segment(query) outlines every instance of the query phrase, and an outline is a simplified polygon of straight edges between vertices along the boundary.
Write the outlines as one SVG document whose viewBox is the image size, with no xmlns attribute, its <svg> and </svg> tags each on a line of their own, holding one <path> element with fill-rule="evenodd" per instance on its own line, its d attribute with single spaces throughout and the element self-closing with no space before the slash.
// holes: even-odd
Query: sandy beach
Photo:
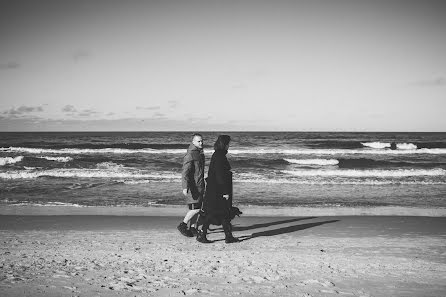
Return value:
<svg viewBox="0 0 446 297">
<path fill-rule="evenodd" d="M 265 296 L 446 296 L 446 217 L 366 216 L 340 216 L 272 217 L 244 216 L 234 221 L 234 235 L 242 239 L 241 243 L 225 244 L 221 228 L 213 225 L 209 238 L 214 243 L 201 245 L 193 238 L 182 237 L 175 228 L 182 216 L 37 215 L 0 215 L 1 248 L 0 253 L 0 296 Z"/>
</svg>

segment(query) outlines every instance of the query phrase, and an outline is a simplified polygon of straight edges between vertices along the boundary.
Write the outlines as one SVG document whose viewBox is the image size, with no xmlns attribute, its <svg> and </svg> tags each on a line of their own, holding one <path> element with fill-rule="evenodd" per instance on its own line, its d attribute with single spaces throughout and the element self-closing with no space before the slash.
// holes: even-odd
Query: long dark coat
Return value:
<svg viewBox="0 0 446 297">
<path fill-rule="evenodd" d="M 204 199 L 203 208 L 206 214 L 207 215 L 229 217 L 229 209 L 232 205 L 232 176 L 231 167 L 226 157 L 227 151 L 225 150 L 216 150 L 212 156 L 210 162 L 207 180 L 206 191 Z M 228 195 L 230 196 L 229 200 L 224 199 L 222 195 Z"/>
</svg>

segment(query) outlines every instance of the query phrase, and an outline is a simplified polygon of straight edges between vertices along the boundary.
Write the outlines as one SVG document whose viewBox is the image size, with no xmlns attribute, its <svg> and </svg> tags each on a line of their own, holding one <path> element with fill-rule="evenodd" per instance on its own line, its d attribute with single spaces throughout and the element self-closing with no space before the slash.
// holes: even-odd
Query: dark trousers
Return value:
<svg viewBox="0 0 446 297">
<path fill-rule="evenodd" d="M 232 226 L 228 218 L 223 218 L 221 223 L 226 237 L 232 237 Z M 210 221 L 208 217 L 202 217 L 203 223 L 202 227 L 202 231 L 203 235 L 206 235 L 210 224 Z"/>
</svg>

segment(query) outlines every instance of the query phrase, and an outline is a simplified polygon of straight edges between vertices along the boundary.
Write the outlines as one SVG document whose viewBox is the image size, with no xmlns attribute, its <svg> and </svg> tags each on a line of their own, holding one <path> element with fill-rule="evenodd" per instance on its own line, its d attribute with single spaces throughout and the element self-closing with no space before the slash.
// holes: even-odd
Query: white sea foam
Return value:
<svg viewBox="0 0 446 297">
<path fill-rule="evenodd" d="M 69 157 L 55 157 L 45 156 L 41 156 L 37 158 L 39 158 L 48 160 L 53 161 L 60 162 L 64 162 L 62 163 L 68 162 L 73 160 L 73 158 Z"/>
<path fill-rule="evenodd" d="M 40 168 L 37 167 L 30 167 L 24 166 L 24 169 L 29 170 L 35 170 Z"/>
<path fill-rule="evenodd" d="M 336 170 L 284 170 L 280 172 L 294 176 L 305 177 L 400 177 L 423 176 L 446 176 L 446 170 L 439 168 L 435 169 L 408 169 L 386 170 L 354 170 L 356 169 Z"/>
<path fill-rule="evenodd" d="M 10 203 L 10 205 L 17 206 L 37 206 L 41 207 L 50 206 L 59 206 L 78 207 L 88 207 L 78 204 L 71 203 L 57 202 L 47 202 L 43 203 L 35 202 L 37 203 L 31 202 L 20 202 L 16 203 Z"/>
<path fill-rule="evenodd" d="M 446 180 L 441 181 L 427 180 L 412 180 L 390 179 L 383 179 L 378 176 L 361 176 L 361 179 L 345 179 L 344 176 L 329 176 L 328 180 L 325 176 L 310 175 L 302 176 L 297 176 L 297 178 L 290 176 L 277 176 L 273 177 L 256 173 L 239 173 L 234 176 L 234 182 L 262 184 L 280 184 L 315 185 L 390 185 L 394 184 L 401 185 L 442 185 L 446 184 Z"/>
<path fill-rule="evenodd" d="M 422 149 L 393 150 L 371 149 L 286 149 L 264 148 L 257 149 L 238 149 L 230 150 L 229 155 L 252 154 L 256 155 L 271 154 L 294 155 L 313 155 L 317 156 L 330 155 L 398 155 L 421 154 L 446 154 L 446 149 L 442 148 Z"/>
<path fill-rule="evenodd" d="M 374 148 L 375 149 L 379 149 L 390 148 L 391 144 L 390 143 L 376 142 L 361 142 L 362 145 L 366 147 Z"/>
<path fill-rule="evenodd" d="M 398 149 L 405 150 L 416 150 L 417 148 L 418 147 L 414 144 L 410 143 L 398 143 L 397 146 Z"/>
<path fill-rule="evenodd" d="M 277 154 L 288 155 L 355 155 L 359 154 L 374 155 L 395 155 L 418 154 L 446 154 L 446 148 L 433 148 L 429 149 L 425 148 L 421 149 L 411 149 L 409 144 L 402 144 L 405 149 L 391 150 L 390 149 L 386 150 L 373 148 L 359 149 L 291 149 L 266 147 L 250 148 L 235 148 L 229 150 L 229 154 L 236 155 L 244 154 L 249 155 Z M 130 149 L 108 148 L 102 149 L 45 149 L 35 148 L 13 147 L 7 148 L 0 148 L 0 151 L 17 153 L 18 152 L 33 154 L 70 154 L 74 155 L 93 154 L 163 154 L 184 155 L 187 151 L 184 149 L 163 149 L 159 150 L 153 149 L 138 149 L 134 150 Z M 210 155 L 214 152 L 212 149 L 204 149 L 205 154 Z"/>
<path fill-rule="evenodd" d="M 47 177 L 72 178 L 109 178 L 132 179 L 144 179 L 167 180 L 171 180 L 175 179 L 180 180 L 182 174 L 177 174 L 172 172 L 146 173 L 139 171 L 123 171 L 113 170 L 91 169 L 50 169 L 52 170 L 30 171 L 16 171 L 0 172 L 0 178 L 5 179 L 33 179 L 46 176 Z"/>
<path fill-rule="evenodd" d="M 51 149 L 37 148 L 15 147 L 10 147 L 8 148 L 0 148 L 0 151 L 11 152 L 20 152 L 34 154 L 70 154 L 74 155 L 91 154 L 137 154 L 141 153 L 150 154 L 185 154 L 187 149 L 167 149 L 159 150 L 147 148 L 145 149 L 129 149 L 115 148 L 93 149 Z"/>
<path fill-rule="evenodd" d="M 389 148 L 391 147 L 391 143 L 383 142 L 361 142 L 362 145 L 366 147 L 369 147 L 375 149 L 382 149 Z M 396 145 L 397 149 L 404 150 L 415 150 L 417 149 L 417 145 L 410 143 L 397 143 Z"/>
<path fill-rule="evenodd" d="M 441 177 L 446 176 L 446 170 L 442 169 L 433 169 L 429 170 L 305 170 L 281 171 L 289 176 L 269 176 L 253 173 L 235 173 L 233 182 L 271 184 L 291 184 L 314 185 L 340 185 L 344 184 L 361 185 L 385 185 L 389 184 L 412 185 L 439 185 L 446 184 L 446 180 L 402 180 L 397 178 L 404 177 L 421 177 L 426 176 Z M 116 181 L 131 185 L 136 184 L 143 184 L 155 182 L 179 182 L 182 174 L 173 172 L 146 173 L 139 171 L 122 171 L 91 169 L 52 169 L 50 170 L 32 171 L 28 170 L 0 172 L 0 179 L 33 179 L 41 177 L 72 178 L 101 178 L 116 179 Z M 395 179 L 381 179 L 390 177 Z M 346 177 L 354 179 L 341 179 Z M 326 178 L 331 176 L 331 180 Z"/>
<path fill-rule="evenodd" d="M 16 157 L 4 157 L 0 158 L 0 166 L 5 166 L 3 165 L 18 163 L 16 162 L 21 162 L 23 160 L 23 156 L 18 156 Z"/>
<path fill-rule="evenodd" d="M 101 162 L 103 163 L 99 163 L 95 166 L 99 169 L 114 170 L 119 170 L 124 168 L 124 165 L 120 164 L 117 164 L 113 162 Z"/>
<path fill-rule="evenodd" d="M 293 164 L 304 165 L 311 165 L 328 166 L 335 165 L 339 164 L 339 161 L 335 159 L 283 159 L 286 161 Z"/>
<path fill-rule="evenodd" d="M 264 184 L 285 184 L 308 185 L 445 185 L 446 182 L 422 181 L 409 181 L 387 180 L 345 180 L 341 181 L 337 180 L 313 180 L 315 179 L 307 180 L 301 180 L 281 178 L 279 179 L 243 179 L 235 180 L 235 182 L 245 183 Z"/>
<path fill-rule="evenodd" d="M 141 179 L 137 180 L 119 180 L 117 181 L 128 185 L 130 185 L 145 184 L 157 182 L 164 182 L 167 180 L 160 179 L 156 180 L 152 179 Z M 175 180 L 176 178 L 172 179 L 168 179 L 171 180 Z"/>
</svg>

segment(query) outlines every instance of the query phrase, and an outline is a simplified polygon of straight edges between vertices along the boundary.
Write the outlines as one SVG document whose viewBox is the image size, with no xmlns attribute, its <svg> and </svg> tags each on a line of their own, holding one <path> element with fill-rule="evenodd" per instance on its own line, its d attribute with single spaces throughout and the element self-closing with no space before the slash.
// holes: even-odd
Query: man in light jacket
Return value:
<svg viewBox="0 0 446 297">
<path fill-rule="evenodd" d="M 183 194 L 185 197 L 185 201 L 189 210 L 185 216 L 183 222 L 180 223 L 177 228 L 183 236 L 192 237 L 197 235 L 197 228 L 189 225 L 193 217 L 197 215 L 200 210 L 205 190 L 204 170 L 205 166 L 205 159 L 203 149 L 203 140 L 202 135 L 195 133 L 193 135 L 192 141 L 183 160 L 182 181 Z"/>
</svg>

